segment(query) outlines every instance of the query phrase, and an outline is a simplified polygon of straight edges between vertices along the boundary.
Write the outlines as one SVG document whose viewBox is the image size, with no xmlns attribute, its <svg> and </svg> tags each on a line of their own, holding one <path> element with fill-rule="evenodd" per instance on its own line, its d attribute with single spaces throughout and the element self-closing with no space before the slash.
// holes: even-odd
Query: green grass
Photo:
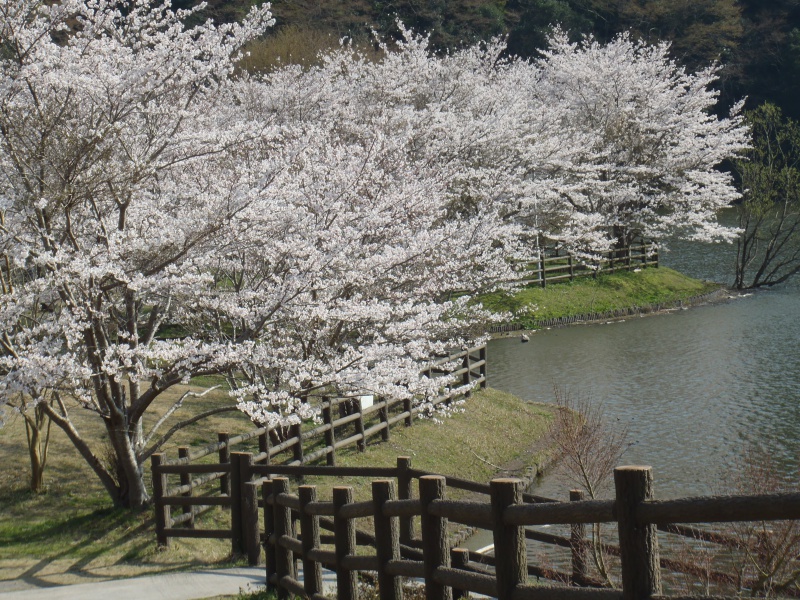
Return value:
<svg viewBox="0 0 800 600">
<path fill-rule="evenodd" d="M 139 513 L 112 508 L 105 491 L 63 434 L 54 427 L 46 476 L 47 492 L 35 495 L 27 491 L 27 459 L 22 418 L 11 418 L 0 434 L 4 456 L 0 469 L 0 580 L 24 579 L 40 585 L 65 584 L 211 566 L 232 566 L 229 540 L 175 539 L 167 551 L 156 548 L 152 508 Z M 399 425 L 392 431 L 389 443 L 370 443 L 363 454 L 351 449 L 336 454 L 340 465 L 373 466 L 394 466 L 398 455 L 412 456 L 412 467 L 488 482 L 498 467 L 517 461 L 526 465 L 541 460 L 538 449 L 531 451 L 543 435 L 551 415 L 547 407 L 531 404 L 496 390 L 479 391 L 465 405 L 465 411 L 440 424 L 418 419 L 410 429 Z M 208 421 L 191 427 L 170 443 L 169 456 L 176 456 L 175 446 L 203 444 L 216 440 L 216 431 L 245 432 L 254 427 L 239 411 L 215 416 Z M 359 497 L 369 496 L 369 480 L 329 479 L 320 483 L 320 499 L 328 500 L 332 485 L 353 484 Z M 188 409 L 200 411 L 230 399 L 225 392 L 219 390 L 186 404 Z M 200 517 L 203 528 L 226 528 L 229 523 L 229 512 L 214 510 Z M 185 388 L 178 388 L 168 395 L 150 418 L 155 419 Z M 80 430 L 90 430 L 98 425 L 88 419 L 77 419 Z"/>
<path fill-rule="evenodd" d="M 211 564 L 230 565 L 230 542 L 215 540 L 181 540 L 166 552 L 156 549 L 152 508 L 138 513 L 112 508 L 110 499 L 97 478 L 60 429 L 53 425 L 45 479 L 46 493 L 34 494 L 28 491 L 29 470 L 23 419 L 10 413 L 6 425 L 0 429 L 0 445 L 3 457 L 0 468 L 0 580 L 26 579 L 41 585 L 81 583 L 97 579 L 125 577 L 150 573 L 197 568 Z M 253 429 L 253 425 L 243 413 L 236 411 L 218 415 L 188 428 L 173 438 L 166 449 L 171 457 L 175 457 L 178 445 L 205 444 L 216 439 L 216 431 L 230 431 L 232 435 Z M 92 440 L 92 445 L 102 459 L 106 457 L 104 446 L 107 435 L 98 420 L 85 411 L 74 410 L 72 414 L 77 428 Z M 183 414 L 202 411 L 232 401 L 224 390 L 216 390 L 203 397 L 187 399 Z M 165 393 L 146 420 L 145 430 L 186 390 L 203 391 L 198 387 L 178 386 Z M 221 511 L 212 511 L 207 527 L 221 526 L 229 517 Z"/>
<path fill-rule="evenodd" d="M 510 312 L 513 316 L 511 321 L 530 328 L 539 320 L 566 317 L 583 314 L 599 313 L 636 306 L 641 307 L 655 304 L 673 302 L 704 294 L 719 288 L 718 284 L 697 280 L 665 267 L 643 269 L 639 272 L 622 272 L 600 276 L 596 279 L 585 277 L 569 282 L 552 284 L 542 289 L 537 283 L 512 292 L 498 291 L 478 297 L 485 307 L 496 312 Z"/>
<path fill-rule="evenodd" d="M 516 467 L 522 475 L 528 466 L 541 464 L 546 456 L 542 441 L 552 418 L 551 406 L 528 403 L 513 395 L 493 389 L 488 389 L 476 393 L 463 404 L 463 411 L 438 424 L 429 419 L 416 419 L 412 427 L 397 427 L 392 429 L 390 440 L 384 443 L 375 442 L 368 445 L 365 452 L 358 452 L 353 446 L 337 453 L 337 466 L 395 466 L 397 456 L 410 456 L 413 468 L 487 483 L 501 468 Z M 307 478 L 307 483 L 318 484 L 321 497 L 328 499 L 332 485 L 352 485 L 357 498 L 369 498 L 370 481 L 359 478 L 338 478 L 335 482 L 325 478 Z"/>
</svg>

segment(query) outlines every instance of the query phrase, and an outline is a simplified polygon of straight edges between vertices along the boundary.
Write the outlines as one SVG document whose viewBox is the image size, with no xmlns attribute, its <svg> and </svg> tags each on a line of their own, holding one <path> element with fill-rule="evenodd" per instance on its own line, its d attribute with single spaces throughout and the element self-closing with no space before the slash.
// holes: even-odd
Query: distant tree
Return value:
<svg viewBox="0 0 800 600">
<path fill-rule="evenodd" d="M 553 232 L 561 243 L 596 248 L 613 246 L 624 247 L 637 235 L 660 239 L 672 233 L 699 239 L 732 239 L 736 232 L 718 225 L 715 213 L 739 197 L 730 175 L 715 167 L 748 145 L 747 136 L 736 107 L 729 118 L 718 118 L 709 112 L 715 107 L 718 93 L 710 89 L 718 71 L 710 66 L 692 75 L 669 57 L 669 44 L 648 45 L 623 35 L 604 45 L 590 38 L 581 43 L 571 43 L 563 33 L 553 37 L 540 65 L 542 72 L 534 91 L 540 103 L 558 108 L 561 127 L 561 152 L 569 154 L 569 161 L 541 165 L 536 176 L 551 178 L 551 190 L 557 193 L 533 208 L 560 215 L 560 227 Z"/>
<path fill-rule="evenodd" d="M 556 27 L 568 32 L 575 40 L 592 30 L 592 21 L 586 15 L 576 11 L 569 0 L 512 0 L 507 3 L 508 12 L 515 17 L 509 28 L 508 37 L 508 52 L 513 55 L 529 58 L 541 58 L 541 51 L 548 47 L 549 39 Z"/>
<path fill-rule="evenodd" d="M 508 10 L 504 1 L 468 0 L 453 2 L 442 0 L 429 1 L 425 0 L 373 0 L 377 23 L 377 30 L 383 35 L 390 35 L 397 39 L 402 38 L 402 31 L 395 26 L 398 20 L 410 29 L 430 36 L 430 46 L 438 52 L 466 46 L 481 41 L 487 41 L 495 36 L 505 34 L 514 20 L 514 14 Z"/>
<path fill-rule="evenodd" d="M 783 118 L 779 107 L 766 103 L 747 114 L 747 122 L 752 131 L 753 145 L 735 165 L 741 181 L 743 199 L 737 205 L 739 226 L 741 231 L 737 244 L 734 286 L 740 289 L 772 286 L 784 282 L 800 272 L 800 124 L 793 120 Z"/>
<path fill-rule="evenodd" d="M 800 89 L 800 23 L 800 5 L 792 0 L 774 0 L 767 2 L 756 0 L 741 0 L 743 12 L 744 35 L 740 45 L 729 61 L 731 74 L 729 82 L 731 96 L 749 96 L 748 107 L 755 108 L 767 101 L 778 106 L 785 115 L 796 120 L 800 118 L 800 104 L 797 100 Z"/>
</svg>

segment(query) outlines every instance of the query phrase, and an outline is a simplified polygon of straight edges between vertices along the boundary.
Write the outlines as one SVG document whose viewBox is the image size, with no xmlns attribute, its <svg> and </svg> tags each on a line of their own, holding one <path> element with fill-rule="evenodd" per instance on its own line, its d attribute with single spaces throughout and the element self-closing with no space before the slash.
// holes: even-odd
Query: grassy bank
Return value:
<svg viewBox="0 0 800 600">
<path fill-rule="evenodd" d="M 479 297 L 481 302 L 488 308 L 496 312 L 510 312 L 513 316 L 511 322 L 522 324 L 525 328 L 532 328 L 537 320 L 567 317 L 575 315 L 606 312 L 635 306 L 640 307 L 679 301 L 707 293 L 719 288 L 718 284 L 697 280 L 665 267 L 643 269 L 638 272 L 622 272 L 606 275 L 599 275 L 596 279 L 585 277 L 569 282 L 553 284 L 544 289 L 537 285 L 521 288 L 513 292 L 496 292 Z"/>
<path fill-rule="evenodd" d="M 4 459 L 0 463 L 0 559 L 0 580 L 21 580 L 38 586 L 83 582 L 194 568 L 203 565 L 228 565 L 230 541 L 179 539 L 166 551 L 156 550 L 152 509 L 138 514 L 112 508 L 105 492 L 61 432 L 53 429 L 49 462 L 46 473 L 48 492 L 37 496 L 26 491 L 27 471 L 24 425 L 21 418 L 12 418 L 0 432 Z M 498 467 L 536 462 L 536 450 L 530 451 L 545 432 L 550 416 L 547 407 L 528 404 L 517 398 L 491 389 L 477 393 L 464 405 L 465 411 L 439 425 L 430 421 L 416 421 L 413 427 L 393 429 L 389 443 L 371 443 L 364 454 L 352 451 L 336 455 L 339 465 L 395 465 L 397 455 L 411 455 L 413 467 L 483 481 L 490 479 Z M 197 444 L 213 440 L 216 430 L 243 431 L 252 428 L 243 414 L 235 413 L 216 417 L 213 423 L 186 432 L 176 443 Z M 226 527 L 229 513 L 217 510 L 204 517 L 207 528 Z M 195 410 L 202 410 L 209 403 L 230 402 L 220 391 L 216 397 L 204 397 Z M 350 480 L 361 498 L 368 494 L 369 481 Z M 339 479 L 320 483 L 322 489 L 346 483 Z M 329 497 L 326 489 L 319 490 L 323 499 Z"/>
<path fill-rule="evenodd" d="M 410 456 L 413 468 L 487 483 L 499 470 L 504 468 L 521 476 L 527 467 L 541 463 L 545 457 L 542 441 L 552 417 L 551 406 L 527 403 L 509 393 L 488 389 L 476 393 L 463 404 L 463 411 L 438 424 L 430 420 L 416 420 L 411 428 L 398 427 L 392 430 L 389 442 L 369 444 L 363 454 L 351 447 L 337 455 L 337 464 L 344 466 L 395 466 L 397 456 Z M 323 497 L 329 497 L 328 489 L 334 485 L 352 485 L 357 498 L 370 498 L 370 482 L 357 478 L 343 478 L 332 481 L 328 478 L 308 478 L 309 483 L 317 484 Z"/>
</svg>

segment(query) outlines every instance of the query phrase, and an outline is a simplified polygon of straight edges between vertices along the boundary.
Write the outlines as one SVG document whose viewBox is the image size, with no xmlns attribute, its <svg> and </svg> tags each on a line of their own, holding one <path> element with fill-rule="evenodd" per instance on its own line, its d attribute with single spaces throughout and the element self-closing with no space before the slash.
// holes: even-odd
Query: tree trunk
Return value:
<svg viewBox="0 0 800 600">
<path fill-rule="evenodd" d="M 118 491 L 117 503 L 124 508 L 142 508 L 146 505 L 149 498 L 144 482 L 143 469 L 139 462 L 134 446 L 138 429 L 138 421 L 131 423 L 121 419 L 112 418 L 106 423 L 113 455 L 108 457 L 115 464 L 109 465 L 110 469 L 115 475 Z"/>
<path fill-rule="evenodd" d="M 79 452 L 102 482 L 115 506 L 127 508 L 141 508 L 146 505 L 148 498 L 144 482 L 143 471 L 139 464 L 130 439 L 124 417 L 114 418 L 108 417 L 104 420 L 109 439 L 106 456 L 98 456 L 90 447 L 69 418 L 62 404 L 60 412 L 48 405 L 42 404 L 49 417 L 64 431 Z M 135 421 L 131 426 L 136 427 Z"/>
<path fill-rule="evenodd" d="M 623 259 L 627 258 L 627 250 L 633 238 L 633 233 L 627 227 L 620 225 L 613 225 L 613 236 L 616 240 L 613 247 L 615 259 Z"/>
<path fill-rule="evenodd" d="M 35 493 L 40 493 L 44 491 L 44 472 L 46 464 L 50 433 L 51 421 L 41 404 L 33 408 L 33 417 L 27 414 L 24 415 L 25 421 L 30 464 L 30 490 Z"/>
</svg>

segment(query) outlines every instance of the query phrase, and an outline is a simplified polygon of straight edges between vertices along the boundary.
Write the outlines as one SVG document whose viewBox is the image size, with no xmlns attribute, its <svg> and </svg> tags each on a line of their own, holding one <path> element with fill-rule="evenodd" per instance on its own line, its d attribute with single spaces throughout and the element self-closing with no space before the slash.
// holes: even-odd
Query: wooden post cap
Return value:
<svg viewBox="0 0 800 600">
<path fill-rule="evenodd" d="M 503 484 L 514 483 L 525 483 L 522 479 L 510 477 L 504 478 L 496 478 L 491 480 L 491 483 Z"/>
</svg>

